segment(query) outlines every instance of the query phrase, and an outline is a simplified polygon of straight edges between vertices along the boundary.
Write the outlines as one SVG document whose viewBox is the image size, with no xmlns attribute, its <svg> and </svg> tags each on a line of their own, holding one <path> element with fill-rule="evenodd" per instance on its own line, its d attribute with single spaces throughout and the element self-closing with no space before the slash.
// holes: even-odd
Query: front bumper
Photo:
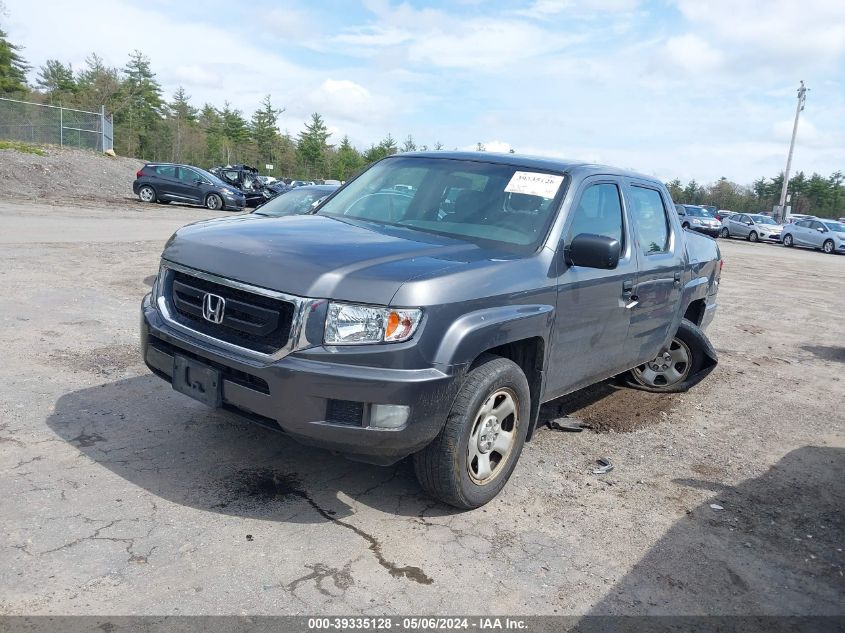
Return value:
<svg viewBox="0 0 845 633">
<path fill-rule="evenodd" d="M 246 202 L 244 198 L 230 198 L 223 196 L 223 203 L 224 201 L 223 209 L 230 211 L 243 211 L 246 207 Z"/>
<path fill-rule="evenodd" d="M 172 381 L 174 356 L 183 355 L 221 370 L 223 408 L 236 412 L 264 426 L 287 433 L 300 442 L 338 452 L 352 459 L 381 464 L 393 463 L 423 448 L 440 432 L 459 388 L 465 367 L 433 368 L 406 370 L 316 361 L 293 354 L 265 363 L 216 348 L 170 327 L 152 305 L 148 294 L 144 299 L 141 312 L 141 349 L 145 363 L 158 377 Z M 374 403 L 410 406 L 410 416 L 405 426 L 397 431 L 368 427 L 370 408 Z M 341 421 L 337 411 L 345 412 Z"/>
<path fill-rule="evenodd" d="M 781 241 L 782 233 L 770 233 L 768 234 L 761 234 L 760 237 L 761 240 L 770 241 L 779 243 Z"/>
<path fill-rule="evenodd" d="M 721 227 L 717 227 L 701 226 L 690 225 L 690 229 L 697 232 L 702 233 L 711 237 L 716 237 L 720 234 Z"/>
</svg>

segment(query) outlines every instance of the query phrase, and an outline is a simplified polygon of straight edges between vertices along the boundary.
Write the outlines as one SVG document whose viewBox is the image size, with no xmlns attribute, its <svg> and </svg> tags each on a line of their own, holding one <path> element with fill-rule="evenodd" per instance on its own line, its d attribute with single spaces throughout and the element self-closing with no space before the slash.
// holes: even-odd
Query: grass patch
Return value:
<svg viewBox="0 0 845 633">
<path fill-rule="evenodd" d="M 7 149 L 23 153 L 27 153 L 42 156 L 46 156 L 47 152 L 41 147 L 25 143 L 18 141 L 0 140 L 0 150 Z"/>
</svg>

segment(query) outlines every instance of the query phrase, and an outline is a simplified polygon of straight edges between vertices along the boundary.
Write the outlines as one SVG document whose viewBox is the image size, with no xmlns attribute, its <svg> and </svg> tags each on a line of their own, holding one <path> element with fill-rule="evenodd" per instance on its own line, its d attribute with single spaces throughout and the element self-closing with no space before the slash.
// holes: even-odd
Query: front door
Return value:
<svg viewBox="0 0 845 633">
<path fill-rule="evenodd" d="M 683 239 L 670 213 L 671 203 L 665 193 L 650 183 L 632 180 L 623 188 L 636 240 L 635 252 L 638 263 L 638 272 L 634 293 L 637 303 L 631 310 L 631 324 L 627 343 L 630 355 L 635 359 L 633 366 L 653 359 L 669 341 L 674 334 L 671 330 L 676 322 L 680 303 L 685 259 Z"/>
<path fill-rule="evenodd" d="M 631 235 L 625 215 L 619 183 L 614 178 L 594 177 L 583 182 L 576 193 L 564 230 L 559 252 L 562 271 L 558 279 L 557 307 L 547 380 L 547 396 L 556 397 L 620 372 L 633 366 L 625 351 L 630 319 L 629 302 L 637 271 L 636 257 L 631 244 Z M 622 249 L 618 266 L 612 270 L 597 269 L 568 265 L 564 262 L 563 251 L 575 236 L 586 233 L 604 235 L 619 240 Z"/>
<path fill-rule="evenodd" d="M 179 190 L 178 192 L 180 200 L 187 202 L 198 203 L 203 203 L 201 186 L 197 183 L 203 180 L 199 173 L 189 168 L 183 166 L 179 168 Z"/>
</svg>

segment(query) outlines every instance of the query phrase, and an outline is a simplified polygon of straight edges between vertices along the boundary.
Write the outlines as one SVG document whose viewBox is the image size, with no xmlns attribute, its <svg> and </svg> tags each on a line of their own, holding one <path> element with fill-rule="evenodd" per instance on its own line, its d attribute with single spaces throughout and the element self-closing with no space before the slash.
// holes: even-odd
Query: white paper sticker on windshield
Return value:
<svg viewBox="0 0 845 633">
<path fill-rule="evenodd" d="M 506 193 L 515 193 L 539 196 L 546 198 L 554 198 L 564 176 L 533 172 L 516 171 L 505 189 Z"/>
</svg>

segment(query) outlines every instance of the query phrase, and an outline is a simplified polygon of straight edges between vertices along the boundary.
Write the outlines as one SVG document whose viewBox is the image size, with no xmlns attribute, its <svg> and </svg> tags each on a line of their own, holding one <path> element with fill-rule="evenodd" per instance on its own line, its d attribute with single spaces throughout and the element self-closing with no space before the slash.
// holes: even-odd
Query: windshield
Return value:
<svg viewBox="0 0 845 633">
<path fill-rule="evenodd" d="M 822 223 L 831 231 L 840 232 L 845 232 L 845 223 L 838 222 L 834 221 L 826 221 Z"/>
<path fill-rule="evenodd" d="M 316 189 L 308 188 L 297 188 L 281 194 L 271 199 L 253 212 L 260 215 L 280 216 L 298 215 L 308 213 L 316 203 L 332 193 L 333 189 L 325 188 Z"/>
<path fill-rule="evenodd" d="M 564 176 L 515 166 L 470 160 L 417 157 L 397 157 L 381 161 L 362 174 L 321 207 L 319 214 L 350 220 L 357 220 L 386 225 L 406 227 L 425 232 L 443 235 L 472 242 L 493 243 L 523 252 L 534 251 L 545 236 L 557 207 L 556 201 L 561 195 Z"/>
<path fill-rule="evenodd" d="M 759 215 L 753 215 L 749 217 L 751 217 L 755 223 L 760 224 L 769 225 L 773 225 L 777 223 L 770 217 Z"/>
<path fill-rule="evenodd" d="M 692 206 L 685 206 L 686 213 L 690 216 L 696 217 L 715 218 L 714 214 L 709 210 L 704 208 Z"/>
</svg>

